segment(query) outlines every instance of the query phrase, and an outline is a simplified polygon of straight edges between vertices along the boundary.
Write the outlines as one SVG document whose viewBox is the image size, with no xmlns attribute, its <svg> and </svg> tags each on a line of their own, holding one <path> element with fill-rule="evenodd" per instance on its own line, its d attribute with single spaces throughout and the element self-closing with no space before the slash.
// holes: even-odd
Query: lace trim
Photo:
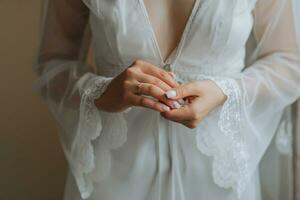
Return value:
<svg viewBox="0 0 300 200">
<path fill-rule="evenodd" d="M 94 150 L 93 146 L 91 142 L 96 139 L 100 135 L 102 128 L 102 123 L 99 111 L 95 105 L 94 100 L 98 98 L 103 94 L 110 82 L 111 82 L 112 78 L 108 78 L 98 76 L 90 82 L 88 87 L 83 92 L 81 95 L 80 111 L 79 122 L 77 130 L 76 137 L 71 150 L 71 155 L 72 157 L 70 161 L 71 163 L 70 167 L 73 173 L 76 180 L 77 185 L 83 199 L 89 198 L 93 190 L 93 182 L 89 176 L 88 176 L 92 171 L 95 167 Z"/>
<path fill-rule="evenodd" d="M 94 112 L 96 107 L 94 103 L 94 101 L 102 95 L 105 91 L 112 80 L 112 78 L 110 78 L 98 77 L 94 82 L 91 87 L 90 87 L 86 90 L 85 91 L 82 98 L 83 102 L 82 100 L 85 109 L 83 111 L 85 112 L 84 115 L 86 118 L 87 122 L 91 122 L 91 116 L 94 114 L 91 112 Z"/>
<path fill-rule="evenodd" d="M 214 81 L 228 98 L 221 109 L 218 121 L 218 126 L 220 130 L 220 133 L 209 131 L 209 127 L 213 127 L 208 124 L 209 120 L 203 121 L 203 125 L 200 125 L 197 134 L 197 145 L 201 152 L 208 156 L 213 156 L 213 178 L 215 183 L 219 186 L 225 188 L 233 188 L 239 200 L 250 177 L 248 167 L 249 169 L 248 162 L 249 156 L 244 143 L 241 133 L 241 95 L 239 87 L 234 79 L 227 79 L 216 77 L 211 77 L 205 76 L 200 79 L 206 79 Z M 203 132 L 201 128 L 208 129 Z M 219 113 L 219 110 L 215 111 Z"/>
</svg>

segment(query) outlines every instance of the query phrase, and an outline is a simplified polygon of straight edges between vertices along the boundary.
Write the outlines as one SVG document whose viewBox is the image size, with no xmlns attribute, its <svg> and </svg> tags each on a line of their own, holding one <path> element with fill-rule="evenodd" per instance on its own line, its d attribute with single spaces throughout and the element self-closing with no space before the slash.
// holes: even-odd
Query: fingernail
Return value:
<svg viewBox="0 0 300 200">
<path fill-rule="evenodd" d="M 180 100 L 176 100 L 178 101 L 180 105 L 184 105 L 185 103 L 186 102 L 182 99 L 178 99 Z"/>
<path fill-rule="evenodd" d="M 173 99 L 176 98 L 176 94 L 177 95 L 175 90 L 168 90 L 166 93 L 167 98 Z"/>
<path fill-rule="evenodd" d="M 170 108 L 168 106 L 164 105 L 162 105 L 161 108 L 165 111 L 170 111 Z"/>
<path fill-rule="evenodd" d="M 177 109 L 181 108 L 181 105 L 176 101 L 174 101 L 173 104 L 173 106 Z"/>
</svg>

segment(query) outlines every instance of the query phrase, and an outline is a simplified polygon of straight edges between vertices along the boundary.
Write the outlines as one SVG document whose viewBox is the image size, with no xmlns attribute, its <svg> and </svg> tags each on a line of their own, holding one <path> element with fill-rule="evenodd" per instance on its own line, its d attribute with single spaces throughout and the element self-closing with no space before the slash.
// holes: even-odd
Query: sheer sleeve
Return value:
<svg viewBox="0 0 300 200">
<path fill-rule="evenodd" d="M 300 61 L 299 46 L 297 40 L 298 33 L 297 29 L 300 25 L 299 20 L 296 16 L 295 9 L 295 5 L 293 0 L 258 0 L 253 8 L 254 23 L 253 30 L 256 45 L 249 58 L 249 64 L 238 76 L 233 78 L 217 77 L 210 77 L 223 91 L 228 97 L 227 101 L 221 106 L 219 115 L 218 126 L 221 133 L 209 133 L 210 135 L 205 137 L 200 133 L 197 142 L 201 151 L 213 157 L 213 174 L 215 183 L 224 188 L 233 188 L 240 196 L 244 190 L 246 185 L 257 168 L 262 157 L 273 138 L 285 108 L 299 98 L 300 94 Z"/>
<path fill-rule="evenodd" d="M 86 30 L 89 14 L 88 8 L 83 4 L 81 0 L 45 0 L 43 4 L 42 35 L 39 49 L 34 69 L 38 75 L 38 78 L 34 84 L 34 90 L 43 97 L 52 113 L 57 121 L 60 132 L 59 136 L 68 162 L 80 192 L 83 199 L 88 198 L 93 189 L 93 180 L 90 174 L 95 167 L 94 156 L 94 149 L 91 142 L 99 136 L 102 129 L 102 125 L 100 112 L 94 104 L 94 100 L 102 94 L 113 77 L 106 77 L 95 74 L 91 66 L 87 65 L 84 61 L 84 53 L 86 49 Z"/>
</svg>

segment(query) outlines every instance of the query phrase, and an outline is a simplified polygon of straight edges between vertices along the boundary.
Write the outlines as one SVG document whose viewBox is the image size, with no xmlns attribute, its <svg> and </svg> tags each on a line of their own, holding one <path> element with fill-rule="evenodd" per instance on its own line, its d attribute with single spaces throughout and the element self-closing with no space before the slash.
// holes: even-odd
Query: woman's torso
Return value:
<svg viewBox="0 0 300 200">
<path fill-rule="evenodd" d="M 104 75 L 113 76 L 117 74 L 133 63 L 134 60 L 141 59 L 148 61 L 159 67 L 163 67 L 164 59 L 176 45 L 178 48 L 173 62 L 172 71 L 189 79 L 198 74 L 215 75 L 230 75 L 238 73 L 244 68 L 245 48 L 246 42 L 252 29 L 252 15 L 251 11 L 246 9 L 247 5 L 247 0 L 240 1 L 232 0 L 227 0 L 226 2 L 215 0 L 196 0 L 193 4 L 192 0 L 185 9 L 188 11 L 180 12 L 175 15 L 185 14 L 182 20 L 186 19 L 178 29 L 173 26 L 176 22 L 172 19 L 172 14 L 156 14 L 159 16 L 169 16 L 163 20 L 156 16 L 155 11 L 158 7 L 147 1 L 137 0 L 128 0 L 124 1 L 118 0 L 92 0 L 90 6 L 92 10 L 91 23 L 94 41 L 95 56 L 98 73 Z M 175 28 L 184 32 L 180 34 L 170 34 L 165 30 L 165 26 L 174 27 L 172 32 Z M 187 16 L 191 16 L 187 21 Z M 168 35 L 172 35 L 167 39 Z"/>
<path fill-rule="evenodd" d="M 97 69 L 97 73 L 108 76 L 115 76 L 137 59 L 142 59 L 162 68 L 166 62 L 171 63 L 171 70 L 184 81 L 188 81 L 200 78 L 204 75 L 214 75 L 233 76 L 241 72 L 244 67 L 245 51 L 245 45 L 252 28 L 252 15 L 250 10 L 246 11 L 246 1 L 227 0 L 226 2 L 217 0 L 179 0 L 175 1 L 167 0 L 162 1 L 158 0 L 100 0 L 91 0 L 89 5 L 91 9 L 91 24 Z M 195 138 L 196 132 L 162 118 L 156 112 L 141 108 L 134 108 L 128 113 L 124 114 L 127 131 L 122 135 L 119 130 L 125 129 L 121 124 L 122 119 L 118 119 L 107 113 L 102 113 L 104 117 L 104 125 L 101 137 L 95 141 L 96 169 L 92 176 L 101 176 L 103 180 L 95 184 L 95 191 L 90 199 L 112 200 L 119 199 L 144 200 L 160 200 L 224 199 L 230 200 L 235 198 L 231 190 L 218 187 L 214 182 L 212 174 L 212 160 L 199 151 Z M 259 199 L 258 185 L 255 178 L 247 189 L 244 199 Z M 69 187 L 66 191 L 66 200 L 79 198 L 72 190 L 72 177 L 69 177 Z M 212 126 L 216 126 L 217 119 L 211 116 Z M 169 55 L 176 48 L 172 56 Z"/>
</svg>

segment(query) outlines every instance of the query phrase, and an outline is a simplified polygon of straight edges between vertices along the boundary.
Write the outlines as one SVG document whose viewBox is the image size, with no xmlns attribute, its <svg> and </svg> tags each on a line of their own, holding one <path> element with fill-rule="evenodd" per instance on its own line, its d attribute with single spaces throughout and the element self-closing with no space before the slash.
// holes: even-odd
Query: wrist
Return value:
<svg viewBox="0 0 300 200">
<path fill-rule="evenodd" d="M 228 97 L 224 92 L 223 90 L 218 83 L 214 80 L 206 80 L 210 86 L 211 89 L 212 87 L 211 92 L 212 90 L 215 96 L 216 96 L 218 100 L 218 104 L 221 105 L 223 105 L 226 101 L 228 98 Z"/>
</svg>

